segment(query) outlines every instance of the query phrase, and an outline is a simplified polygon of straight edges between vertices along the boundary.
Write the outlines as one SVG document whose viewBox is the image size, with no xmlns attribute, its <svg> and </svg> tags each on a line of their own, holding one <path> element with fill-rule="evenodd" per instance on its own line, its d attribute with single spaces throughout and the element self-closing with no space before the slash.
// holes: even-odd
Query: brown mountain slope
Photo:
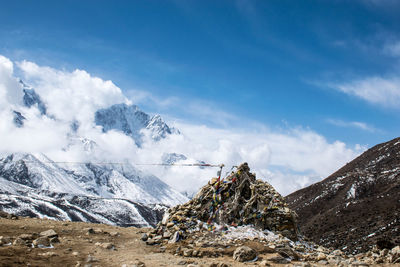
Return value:
<svg viewBox="0 0 400 267">
<path fill-rule="evenodd" d="M 290 208 L 296 211 L 299 216 L 299 222 L 301 233 L 315 242 L 328 247 L 340 248 L 348 252 L 355 253 L 367 251 L 380 239 L 388 240 L 396 244 L 400 244 L 400 137 L 387 142 L 377 145 L 367 151 L 324 180 L 288 195 L 286 200 Z"/>
</svg>

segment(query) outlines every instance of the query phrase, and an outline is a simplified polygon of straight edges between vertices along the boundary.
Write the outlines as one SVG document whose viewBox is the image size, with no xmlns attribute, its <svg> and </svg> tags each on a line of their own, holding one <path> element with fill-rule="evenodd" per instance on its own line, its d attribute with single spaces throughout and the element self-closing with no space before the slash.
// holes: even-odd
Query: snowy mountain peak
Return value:
<svg viewBox="0 0 400 267">
<path fill-rule="evenodd" d="M 103 131 L 106 132 L 113 129 L 121 131 L 134 139 L 136 144 L 140 147 L 143 141 L 143 135 L 142 130 L 146 129 L 150 131 L 150 135 L 152 139 L 157 141 L 172 133 L 178 134 L 179 131 L 169 127 L 158 114 L 152 117 L 146 113 L 142 111 L 135 105 L 119 104 L 115 104 L 108 108 L 98 110 L 95 114 L 95 123 L 98 125 L 103 127 Z"/>
<path fill-rule="evenodd" d="M 167 205 L 176 205 L 181 203 L 187 201 L 187 198 L 171 188 L 154 175 L 147 174 L 140 171 L 128 163 L 123 165 L 119 164 L 70 163 L 62 163 L 54 162 L 42 154 L 32 154 L 14 153 L 0 160 L 0 178 L 4 178 L 3 182 L 12 182 L 16 187 L 23 186 L 28 187 L 32 190 L 53 192 L 109 198 L 122 198 L 147 204 L 160 203 Z"/>
<path fill-rule="evenodd" d="M 34 89 L 27 85 L 21 80 L 20 79 L 20 83 L 23 87 L 24 96 L 23 97 L 23 102 L 26 107 L 30 107 L 36 104 L 41 114 L 44 115 L 46 114 L 47 110 L 46 106 L 41 99 Z"/>
</svg>

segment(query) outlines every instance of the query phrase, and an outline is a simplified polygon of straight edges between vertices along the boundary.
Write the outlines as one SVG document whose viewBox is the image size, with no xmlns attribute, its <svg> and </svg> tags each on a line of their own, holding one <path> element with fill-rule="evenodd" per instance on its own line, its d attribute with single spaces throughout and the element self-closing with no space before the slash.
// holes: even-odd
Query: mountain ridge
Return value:
<svg viewBox="0 0 400 267">
<path fill-rule="evenodd" d="M 26 216 L 64 220 L 104 223 L 112 225 L 146 227 L 155 226 L 168 206 L 172 206 L 187 201 L 187 198 L 164 183 L 156 177 L 152 175 L 145 174 L 128 164 L 123 167 L 107 166 L 91 163 L 81 164 L 71 167 L 64 163 L 57 163 L 42 154 L 36 155 L 25 153 L 14 153 L 0 159 L 0 203 L 1 210 L 22 216 Z"/>
<path fill-rule="evenodd" d="M 382 239 L 392 240 L 392 242 L 399 244 L 400 240 L 399 236 L 400 222 L 397 218 L 400 214 L 400 138 L 396 138 L 390 141 L 372 147 L 356 158 L 322 181 L 292 193 L 286 197 L 289 206 L 297 212 L 299 216 L 300 227 L 304 235 L 316 242 L 328 247 L 339 248 L 352 253 L 357 253 L 369 250 L 376 242 Z"/>
</svg>

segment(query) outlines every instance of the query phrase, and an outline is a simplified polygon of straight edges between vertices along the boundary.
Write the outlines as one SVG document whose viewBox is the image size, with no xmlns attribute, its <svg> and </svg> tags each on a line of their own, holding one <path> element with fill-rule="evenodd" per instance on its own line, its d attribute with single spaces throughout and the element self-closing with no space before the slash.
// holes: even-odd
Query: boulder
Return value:
<svg viewBox="0 0 400 267">
<path fill-rule="evenodd" d="M 34 240 L 32 243 L 35 247 L 42 248 L 49 247 L 50 245 L 50 241 L 48 237 L 47 237 L 44 236 L 40 237 Z"/>
<path fill-rule="evenodd" d="M 141 237 L 142 242 L 143 241 L 147 241 L 148 240 L 148 236 L 145 232 Z"/>
<path fill-rule="evenodd" d="M 49 229 L 49 230 L 41 232 L 40 235 L 41 236 L 50 238 L 58 236 L 58 235 L 53 229 Z"/>
<path fill-rule="evenodd" d="M 253 249 L 249 247 L 245 246 L 240 246 L 242 247 L 239 247 L 234 251 L 233 258 L 236 261 L 242 262 L 251 261 L 255 259 L 256 259 L 257 255 L 256 251 Z"/>
<path fill-rule="evenodd" d="M 27 242 L 25 240 L 18 237 L 18 238 L 15 239 L 13 243 L 14 246 L 26 246 L 27 244 Z"/>
</svg>

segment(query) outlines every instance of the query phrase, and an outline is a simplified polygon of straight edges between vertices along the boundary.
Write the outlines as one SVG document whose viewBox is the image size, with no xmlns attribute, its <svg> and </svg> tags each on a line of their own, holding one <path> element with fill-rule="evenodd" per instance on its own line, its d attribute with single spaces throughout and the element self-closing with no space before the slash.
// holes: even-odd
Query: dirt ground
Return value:
<svg viewBox="0 0 400 267">
<path fill-rule="evenodd" d="M 123 266 L 125 263 L 127 267 L 142 262 L 147 266 L 186 266 L 190 264 L 207 267 L 214 263 L 226 263 L 232 266 L 257 266 L 261 259 L 278 255 L 274 254 L 259 255 L 259 261 L 252 263 L 241 263 L 235 262 L 229 254 L 233 254 L 233 248 L 227 250 L 227 254 L 214 258 L 204 257 L 200 258 L 176 256 L 170 253 L 160 253 L 160 246 L 148 246 L 140 239 L 141 235 L 149 230 L 144 228 L 124 228 L 106 225 L 77 222 L 65 222 L 42 219 L 36 219 L 20 217 L 16 220 L 0 218 L 0 236 L 15 238 L 22 234 L 33 234 L 52 229 L 58 233 L 60 242 L 55 244 L 53 248 L 32 248 L 32 246 L 22 246 L 10 245 L 0 247 L 0 266 L 84 266 L 89 263 L 92 266 Z M 115 249 L 107 249 L 95 244 L 99 242 L 102 243 L 110 243 L 114 245 Z M 93 228 L 94 230 L 101 229 L 102 233 L 98 233 L 88 234 L 88 228 Z M 257 249 L 257 244 L 250 245 Z M 117 231 L 119 235 L 115 235 Z"/>
<path fill-rule="evenodd" d="M 260 243 L 252 241 L 245 244 L 258 251 L 258 260 L 254 262 L 239 263 L 233 260 L 232 255 L 235 247 L 226 248 L 218 257 L 210 256 L 215 248 L 203 248 L 204 256 L 200 258 L 177 256 L 170 252 L 175 250 L 180 244 L 167 245 L 166 252 L 160 252 L 161 246 L 148 246 L 141 239 L 142 234 L 148 232 L 149 228 L 125 228 L 101 224 L 96 224 L 77 222 L 66 222 L 41 219 L 18 217 L 18 219 L 12 219 L 0 218 L 0 236 L 13 238 L 13 240 L 22 234 L 35 234 L 52 229 L 58 234 L 60 243 L 55 243 L 53 248 L 35 248 L 24 245 L 6 245 L 0 247 L 0 267 L 11 266 L 55 266 L 59 267 L 70 266 L 93 266 L 116 266 L 123 267 L 140 266 L 140 262 L 145 264 L 141 266 L 197 266 L 210 267 L 214 264 L 225 263 L 232 267 L 243 266 L 261 266 L 261 261 L 279 255 L 275 253 L 268 253 Z M 293 262 L 289 265 L 268 263 L 272 266 L 302 266 L 300 262 Z M 112 249 L 103 248 L 100 244 L 110 243 L 115 247 Z M 88 233 L 91 227 L 93 233 Z M 319 266 L 317 263 L 310 266 Z M 383 264 L 379 266 L 390 266 Z M 400 266 L 396 264 L 391 266 Z"/>
</svg>

